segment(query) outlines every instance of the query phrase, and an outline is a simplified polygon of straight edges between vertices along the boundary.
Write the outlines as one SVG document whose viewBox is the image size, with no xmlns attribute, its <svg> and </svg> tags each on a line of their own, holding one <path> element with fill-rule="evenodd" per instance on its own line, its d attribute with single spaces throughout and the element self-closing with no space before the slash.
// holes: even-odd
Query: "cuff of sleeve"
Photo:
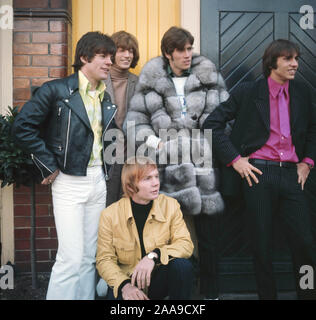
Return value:
<svg viewBox="0 0 316 320">
<path fill-rule="evenodd" d="M 157 263 L 161 263 L 160 259 L 161 253 L 159 248 L 157 248 L 152 251 L 158 255 L 156 262 Z"/>
<path fill-rule="evenodd" d="M 159 248 L 160 254 L 160 263 L 163 265 L 167 265 L 169 261 L 169 256 L 167 250 L 167 248 L 163 247 L 161 248 Z"/>
<path fill-rule="evenodd" d="M 153 135 L 150 135 L 146 141 L 146 145 L 149 147 L 156 149 L 157 149 L 159 144 L 161 141 L 161 139 Z"/>
<path fill-rule="evenodd" d="M 313 169 L 314 165 L 314 161 L 310 158 L 307 157 L 303 159 L 302 162 L 306 163 L 312 167 Z"/>
<path fill-rule="evenodd" d="M 239 156 L 236 157 L 233 161 L 228 164 L 227 163 L 227 167 L 231 167 L 230 166 L 241 158 L 240 154 Z"/>
</svg>

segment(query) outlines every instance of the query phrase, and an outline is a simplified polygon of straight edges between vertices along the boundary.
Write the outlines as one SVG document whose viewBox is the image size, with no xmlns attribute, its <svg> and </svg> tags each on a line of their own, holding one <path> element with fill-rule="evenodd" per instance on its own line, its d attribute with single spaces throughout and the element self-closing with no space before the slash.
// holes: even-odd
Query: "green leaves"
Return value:
<svg viewBox="0 0 316 320">
<path fill-rule="evenodd" d="M 18 113 L 18 107 L 13 107 L 15 108 L 8 107 L 8 114 L 4 116 L 0 114 L 0 180 L 2 180 L 1 187 L 2 188 L 15 182 L 18 188 L 22 184 L 27 186 L 31 186 L 31 182 L 35 177 L 35 173 L 32 160 L 29 155 L 17 146 L 11 134 L 12 125 Z"/>
</svg>

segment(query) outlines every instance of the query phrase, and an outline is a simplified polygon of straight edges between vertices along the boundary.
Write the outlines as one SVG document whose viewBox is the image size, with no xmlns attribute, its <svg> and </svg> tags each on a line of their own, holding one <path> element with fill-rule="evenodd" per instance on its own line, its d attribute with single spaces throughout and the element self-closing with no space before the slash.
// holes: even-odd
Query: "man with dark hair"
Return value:
<svg viewBox="0 0 316 320">
<path fill-rule="evenodd" d="M 47 299 L 94 299 L 95 287 L 95 260 L 98 224 L 100 215 L 105 206 L 107 170 L 103 153 L 106 147 L 103 137 L 107 129 L 111 126 L 117 109 L 111 102 L 110 96 L 105 90 L 104 82 L 107 78 L 116 49 L 114 42 L 107 36 L 98 32 L 90 32 L 82 36 L 77 45 L 76 50 L 74 68 L 76 72 L 68 77 L 47 82 L 38 89 L 30 101 L 25 104 L 16 119 L 13 126 L 13 133 L 18 144 L 30 153 L 35 164 L 41 173 L 42 185 L 52 185 L 52 195 L 55 221 L 58 239 L 58 249 L 49 284 L 47 295 Z"/>
<path fill-rule="evenodd" d="M 235 89 L 229 99 L 218 107 L 206 120 L 203 127 L 213 129 L 213 145 L 216 155 L 223 164 L 222 179 L 222 193 L 228 196 L 236 195 L 242 189 L 247 208 L 246 219 L 249 224 L 251 245 L 253 253 L 259 299 L 276 299 L 277 293 L 273 274 L 271 242 L 274 216 L 278 214 L 284 223 L 292 253 L 298 298 L 316 298 L 315 290 L 302 290 L 299 286 L 301 265 L 316 266 L 316 246 L 311 232 L 309 210 L 303 189 L 316 157 L 316 107 L 312 102 L 312 94 L 307 86 L 294 80 L 298 65 L 299 50 L 297 45 L 287 40 L 280 39 L 272 42 L 265 51 L 263 58 L 263 70 L 266 78 L 259 81 L 242 83 Z M 225 123 L 234 119 L 235 121 L 230 136 L 224 135 Z"/>
<path fill-rule="evenodd" d="M 199 247 L 200 269 L 200 286 L 201 292 L 206 299 L 218 299 L 218 291 L 216 269 L 217 262 L 216 255 L 216 245 L 214 245 L 217 215 L 224 210 L 223 200 L 217 189 L 217 184 L 215 172 L 210 163 L 206 164 L 200 156 L 200 145 L 206 153 L 210 146 L 203 133 L 199 131 L 204 121 L 210 112 L 216 108 L 218 104 L 228 98 L 228 94 L 221 76 L 216 70 L 215 66 L 209 59 L 197 54 L 193 54 L 193 43 L 194 39 L 190 32 L 182 28 L 171 27 L 164 35 L 161 41 L 161 49 L 163 56 L 154 58 L 147 63 L 142 69 L 137 87 L 126 117 L 125 126 L 126 131 L 129 124 L 135 123 L 135 136 L 129 132 L 127 138 L 129 144 L 139 146 L 143 141 L 137 141 L 136 137 L 146 133 L 147 138 L 145 145 L 149 152 L 162 157 L 166 154 L 167 162 L 159 161 L 159 167 L 162 192 L 178 200 L 189 226 L 194 219 Z M 162 130 L 177 134 L 164 139 L 160 136 Z M 175 151 L 178 151 L 176 161 L 171 160 Z M 199 136 L 192 136 L 195 131 L 199 132 Z"/>
</svg>

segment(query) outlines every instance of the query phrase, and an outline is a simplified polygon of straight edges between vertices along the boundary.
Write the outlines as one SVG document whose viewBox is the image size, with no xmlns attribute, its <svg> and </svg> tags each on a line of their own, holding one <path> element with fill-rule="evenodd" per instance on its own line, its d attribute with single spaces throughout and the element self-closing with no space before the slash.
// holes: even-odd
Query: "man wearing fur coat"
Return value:
<svg viewBox="0 0 316 320">
<path fill-rule="evenodd" d="M 200 153 L 199 147 L 204 150 L 204 160 L 211 160 L 211 148 L 204 138 L 203 132 L 198 131 L 206 118 L 220 103 L 229 97 L 223 80 L 212 62 L 203 56 L 193 54 L 193 45 L 194 39 L 190 32 L 184 29 L 172 26 L 164 35 L 161 42 L 161 49 L 163 56 L 154 58 L 145 65 L 141 72 L 135 94 L 132 98 L 124 125 L 128 140 L 128 144 L 147 148 L 148 153 L 153 152 L 158 157 L 161 185 L 161 192 L 178 200 L 185 215 L 194 216 L 195 228 L 199 245 L 201 293 L 208 299 L 214 299 L 218 297 L 218 291 L 216 277 L 216 258 L 214 242 L 214 216 L 224 210 L 224 203 L 217 189 L 217 182 L 215 178 L 215 172 L 210 165 L 206 168 L 201 161 L 203 156 L 197 157 Z M 169 139 L 164 139 L 162 132 L 178 133 Z M 175 151 L 178 162 L 172 162 L 173 155 Z M 138 139 L 141 135 L 146 137 L 142 142 Z M 162 159 L 168 159 L 162 165 Z"/>
</svg>

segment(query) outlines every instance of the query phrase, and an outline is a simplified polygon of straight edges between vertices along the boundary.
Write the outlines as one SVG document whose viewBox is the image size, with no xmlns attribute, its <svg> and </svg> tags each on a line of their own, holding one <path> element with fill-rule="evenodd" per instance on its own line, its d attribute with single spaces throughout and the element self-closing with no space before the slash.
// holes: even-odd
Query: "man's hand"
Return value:
<svg viewBox="0 0 316 320">
<path fill-rule="evenodd" d="M 146 294 L 135 286 L 130 283 L 126 283 L 128 284 L 125 284 L 121 291 L 122 291 L 122 296 L 123 300 L 149 300 L 149 299 Z"/>
<path fill-rule="evenodd" d="M 304 190 L 304 186 L 310 172 L 310 168 L 307 163 L 301 162 L 302 163 L 298 163 L 297 166 L 298 183 L 302 185 L 301 186 L 302 190 Z"/>
<path fill-rule="evenodd" d="M 145 288 L 150 286 L 151 273 L 155 265 L 155 263 L 152 259 L 148 259 L 147 254 L 136 266 L 133 273 L 131 280 L 131 284 L 134 286 L 137 279 L 137 285 L 139 289 L 145 289 Z"/>
<path fill-rule="evenodd" d="M 254 173 L 255 172 L 261 175 L 262 175 L 262 171 L 252 165 L 248 162 L 249 157 L 242 157 L 232 164 L 233 168 L 239 173 L 242 178 L 246 178 L 248 183 L 251 188 L 252 186 L 251 178 L 252 178 L 254 182 L 258 184 L 260 182 L 259 181 Z"/>
<path fill-rule="evenodd" d="M 58 175 L 59 174 L 59 170 L 57 169 L 55 172 L 46 178 L 42 180 L 41 184 L 46 185 L 52 184 Z"/>
</svg>

